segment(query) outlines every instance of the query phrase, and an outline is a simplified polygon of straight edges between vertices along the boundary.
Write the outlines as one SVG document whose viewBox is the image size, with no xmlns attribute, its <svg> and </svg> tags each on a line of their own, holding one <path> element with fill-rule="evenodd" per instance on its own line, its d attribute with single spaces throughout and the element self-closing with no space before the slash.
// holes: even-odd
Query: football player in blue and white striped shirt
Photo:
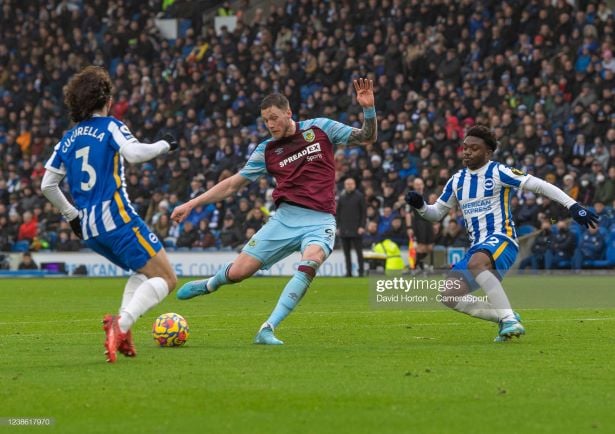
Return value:
<svg viewBox="0 0 615 434">
<path fill-rule="evenodd" d="M 515 261 L 518 251 L 517 237 L 510 207 L 510 202 L 514 189 L 522 189 L 546 196 L 567 207 L 575 221 L 587 227 L 596 225 L 598 217 L 583 207 L 557 187 L 541 179 L 490 160 L 497 146 L 497 140 L 487 127 L 478 125 L 468 129 L 463 144 L 463 162 L 465 167 L 450 178 L 441 195 L 433 205 L 427 205 L 421 195 L 413 191 L 407 192 L 406 201 L 424 218 L 430 221 L 440 221 L 457 204 L 461 209 L 472 245 L 466 254 L 452 269 L 459 278 L 454 285 L 448 285 L 441 298 L 444 304 L 454 309 L 472 316 L 499 323 L 499 331 L 496 341 L 503 341 L 526 333 L 519 317 L 513 310 L 500 281 Z M 483 301 L 468 293 L 481 287 L 490 301 Z"/>
<path fill-rule="evenodd" d="M 99 67 L 89 66 L 71 78 L 64 90 L 66 103 L 70 110 L 72 120 L 77 123 L 58 143 L 46 165 L 46 172 L 42 181 L 42 192 L 69 222 L 72 229 L 90 248 L 126 270 L 137 271 L 127 280 L 120 308 L 120 315 L 106 315 L 103 320 L 106 337 L 105 347 L 108 362 L 116 362 L 116 351 L 133 358 L 136 354 L 130 330 L 137 319 L 152 307 L 161 302 L 176 285 L 176 276 L 160 241 L 148 228 L 133 208 L 126 193 L 123 158 L 132 163 L 144 162 L 176 148 L 178 143 L 169 135 L 152 144 L 140 143 L 123 123 L 109 115 L 111 104 L 111 80 L 107 72 Z M 58 186 L 65 176 L 75 205 L 69 202 Z"/>
</svg>

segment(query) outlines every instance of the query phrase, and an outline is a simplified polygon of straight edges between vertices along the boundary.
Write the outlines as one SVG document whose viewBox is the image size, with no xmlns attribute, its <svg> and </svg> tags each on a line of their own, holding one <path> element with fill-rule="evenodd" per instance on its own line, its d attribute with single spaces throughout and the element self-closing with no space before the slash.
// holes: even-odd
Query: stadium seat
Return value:
<svg viewBox="0 0 615 434">
<path fill-rule="evenodd" d="M 11 247 L 11 251 L 14 252 L 27 252 L 29 249 L 30 245 L 30 241 L 26 240 L 22 240 L 14 243 Z"/>
<path fill-rule="evenodd" d="M 51 231 L 47 232 L 46 231 L 46 236 L 49 242 L 50 247 L 51 249 L 55 249 L 57 243 L 58 237 L 58 236 L 57 232 Z"/>
<path fill-rule="evenodd" d="M 188 31 L 191 27 L 193 22 L 189 19 L 183 18 L 178 20 L 178 36 L 182 38 L 185 38 Z"/>
<path fill-rule="evenodd" d="M 520 226 L 517 230 L 517 236 L 521 237 L 522 236 L 530 234 L 538 230 L 533 225 L 525 224 Z"/>
<path fill-rule="evenodd" d="M 606 206 L 600 216 L 600 226 L 603 226 L 608 228 L 614 225 L 615 225 L 615 212 L 612 207 L 611 207 Z M 589 208 L 592 212 L 596 211 L 594 207 L 589 207 Z"/>
<path fill-rule="evenodd" d="M 576 247 L 573 253 L 572 257 L 566 259 L 560 260 L 555 260 L 552 264 L 552 269 L 569 269 L 573 267 L 576 262 L 572 260 L 580 254 L 579 245 L 583 230 L 581 226 L 573 222 L 570 226 L 571 232 L 575 235 L 576 243 Z M 557 225 L 553 224 L 552 227 L 552 233 L 557 234 L 558 230 Z"/>
<path fill-rule="evenodd" d="M 300 87 L 300 92 L 301 98 L 302 100 L 306 100 L 309 96 L 311 94 L 311 90 L 309 86 L 308 85 L 304 85 Z"/>
<path fill-rule="evenodd" d="M 609 228 L 615 225 L 615 220 L 612 216 L 612 214 L 606 214 L 608 215 L 603 215 L 601 216 L 600 225 Z"/>
<path fill-rule="evenodd" d="M 573 221 L 570 225 L 570 231 L 575 234 L 576 238 L 577 236 L 577 241 L 579 241 L 581 237 L 586 229 L 586 228 Z"/>
<path fill-rule="evenodd" d="M 115 58 L 111 59 L 109 67 L 109 72 L 111 76 L 114 76 L 116 71 L 117 67 L 121 61 L 121 58 Z"/>
<path fill-rule="evenodd" d="M 608 245 L 607 243 L 606 254 L 606 260 L 608 261 L 609 267 L 615 267 L 615 231 L 611 230 L 609 234 Z"/>
<path fill-rule="evenodd" d="M 594 259 L 592 260 L 588 259 L 582 261 L 582 268 L 611 268 L 615 266 L 615 233 L 611 231 L 611 232 L 606 228 L 600 226 L 599 231 L 604 237 L 606 241 L 606 246 L 602 254 L 601 259 Z"/>
</svg>

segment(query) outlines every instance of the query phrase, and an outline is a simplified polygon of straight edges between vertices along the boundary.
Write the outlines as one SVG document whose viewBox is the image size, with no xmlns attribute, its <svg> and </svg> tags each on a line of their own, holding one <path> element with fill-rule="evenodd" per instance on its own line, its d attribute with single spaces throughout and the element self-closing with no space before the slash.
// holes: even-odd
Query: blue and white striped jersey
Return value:
<svg viewBox="0 0 615 434">
<path fill-rule="evenodd" d="M 465 168 L 460 170 L 450 178 L 437 202 L 451 209 L 457 201 L 462 212 L 470 239 L 473 245 L 483 242 L 490 236 L 496 234 L 503 235 L 516 244 L 517 237 L 510 207 L 510 203 L 514 189 L 523 187 L 529 176 L 518 170 L 490 160 L 486 165 L 475 171 Z"/>
<path fill-rule="evenodd" d="M 102 233 L 109 232 L 139 217 L 130 202 L 126 190 L 123 159 L 119 149 L 126 144 L 137 142 L 126 126 L 115 118 L 95 116 L 79 123 L 66 133 L 55 147 L 53 153 L 47 162 L 45 168 L 50 171 L 66 176 L 72 197 L 80 216 L 84 239 L 97 236 Z"/>
</svg>

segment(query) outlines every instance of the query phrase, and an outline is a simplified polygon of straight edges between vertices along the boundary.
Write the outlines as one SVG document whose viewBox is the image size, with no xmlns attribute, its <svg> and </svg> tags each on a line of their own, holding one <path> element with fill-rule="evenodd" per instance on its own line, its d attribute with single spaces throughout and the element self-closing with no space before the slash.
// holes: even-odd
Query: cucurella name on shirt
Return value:
<svg viewBox="0 0 615 434">
<path fill-rule="evenodd" d="M 78 136 L 85 136 L 85 135 L 93 137 L 99 141 L 102 142 L 104 138 L 105 134 L 104 132 L 98 132 L 98 128 L 95 128 L 91 126 L 86 126 L 84 127 L 79 127 L 74 130 L 70 137 L 68 137 L 62 145 L 62 152 L 66 152 L 67 150 L 73 143 Z"/>
</svg>

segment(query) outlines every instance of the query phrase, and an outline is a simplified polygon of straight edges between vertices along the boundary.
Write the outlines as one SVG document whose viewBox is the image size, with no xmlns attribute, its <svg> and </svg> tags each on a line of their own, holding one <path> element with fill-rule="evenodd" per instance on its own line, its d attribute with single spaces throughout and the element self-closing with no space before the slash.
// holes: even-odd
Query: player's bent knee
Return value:
<svg viewBox="0 0 615 434">
<path fill-rule="evenodd" d="M 173 291 L 177 285 L 178 280 L 176 274 L 168 261 L 164 266 L 160 267 L 159 274 L 158 272 L 159 277 L 163 278 L 167 284 L 169 292 Z"/>
<path fill-rule="evenodd" d="M 439 299 L 442 304 L 450 308 L 454 308 L 457 304 L 455 300 L 456 294 L 457 296 L 456 291 L 454 291 L 450 289 L 445 289 L 441 291 L 439 295 L 440 295 Z"/>
<path fill-rule="evenodd" d="M 469 289 L 466 283 L 458 277 L 451 278 L 449 277 L 446 282 L 439 294 L 439 301 L 444 305 L 450 308 L 454 309 L 457 305 L 461 297 L 469 293 Z"/>
</svg>

